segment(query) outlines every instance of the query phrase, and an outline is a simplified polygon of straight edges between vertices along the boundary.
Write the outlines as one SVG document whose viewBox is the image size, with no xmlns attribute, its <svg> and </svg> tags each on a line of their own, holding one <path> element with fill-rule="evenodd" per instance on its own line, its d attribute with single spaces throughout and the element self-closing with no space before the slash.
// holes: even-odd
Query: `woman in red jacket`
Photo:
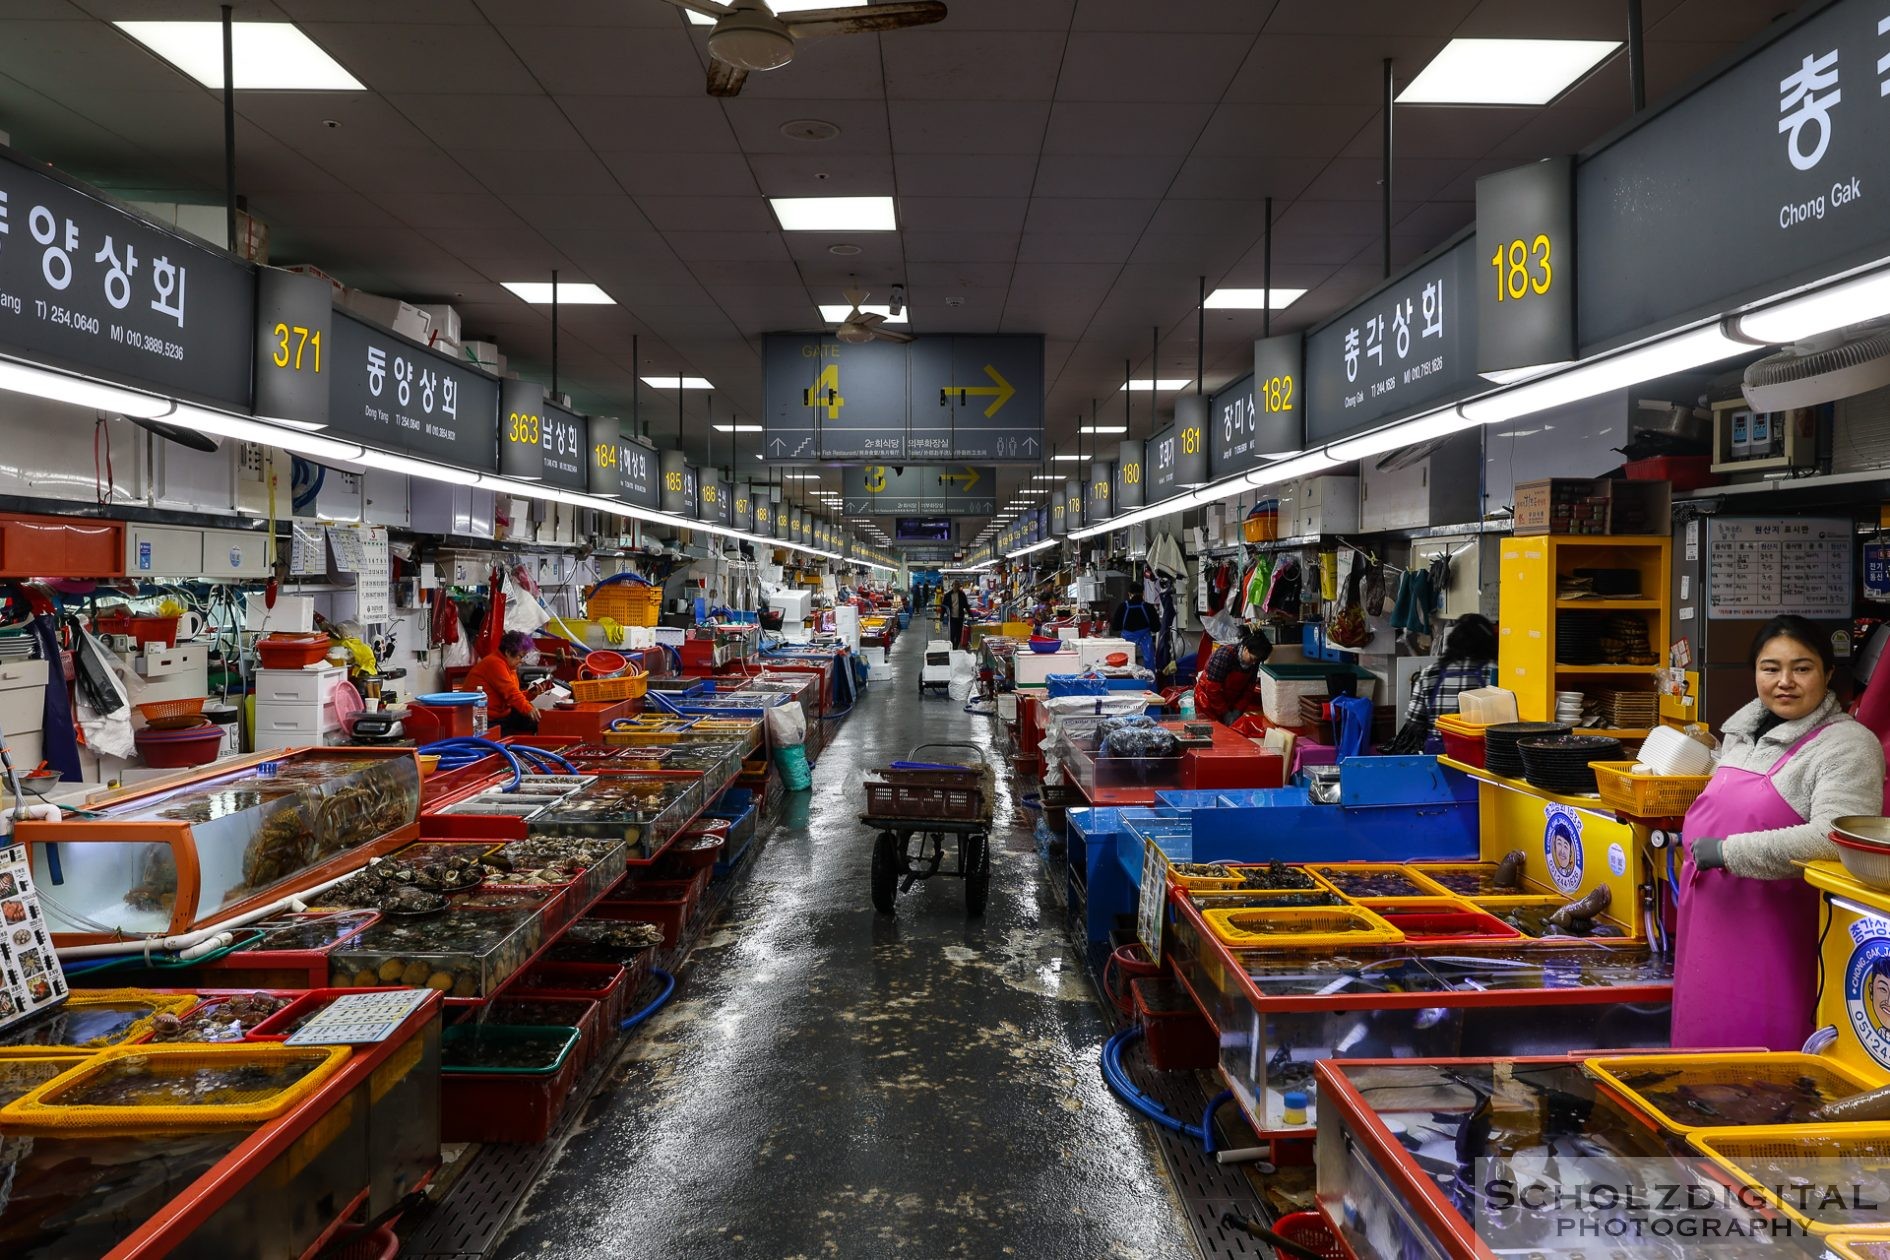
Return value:
<svg viewBox="0 0 1890 1260">
<path fill-rule="evenodd" d="M 1254 683 L 1260 666 L 1271 654 L 1272 646 L 1261 631 L 1251 626 L 1243 626 L 1237 643 L 1222 646 L 1216 649 L 1195 683 L 1195 711 L 1197 716 L 1230 724 L 1245 710 L 1252 707 Z"/>
<path fill-rule="evenodd" d="M 464 690 L 482 689 L 487 695 L 488 721 L 498 724 L 504 735 L 534 733 L 538 725 L 538 715 L 530 697 L 520 686 L 518 668 L 535 649 L 531 636 L 515 630 L 503 634 L 496 651 L 475 664 L 468 672 L 461 685 Z M 486 732 L 475 732 L 482 737 Z"/>
</svg>

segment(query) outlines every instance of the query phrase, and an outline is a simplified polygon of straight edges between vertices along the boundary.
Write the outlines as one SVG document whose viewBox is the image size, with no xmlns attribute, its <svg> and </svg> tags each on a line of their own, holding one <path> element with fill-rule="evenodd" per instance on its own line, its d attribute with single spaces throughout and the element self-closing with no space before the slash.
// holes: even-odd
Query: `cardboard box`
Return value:
<svg viewBox="0 0 1890 1260">
<path fill-rule="evenodd" d="M 421 308 L 398 299 L 367 293 L 351 288 L 344 291 L 342 303 L 346 308 L 422 344 L 428 344 L 431 329 L 431 317 Z"/>
<path fill-rule="evenodd" d="M 1668 533 L 1671 527 L 1671 484 L 1666 481 L 1629 481 L 1610 479 L 1575 479 L 1553 478 L 1517 485 L 1513 532 L 1518 536 L 1555 535 L 1640 535 Z"/>
</svg>

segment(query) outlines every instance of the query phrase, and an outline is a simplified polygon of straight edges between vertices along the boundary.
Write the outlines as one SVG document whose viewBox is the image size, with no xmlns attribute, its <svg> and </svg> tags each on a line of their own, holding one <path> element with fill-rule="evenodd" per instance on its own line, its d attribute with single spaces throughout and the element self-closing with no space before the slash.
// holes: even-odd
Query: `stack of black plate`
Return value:
<svg viewBox="0 0 1890 1260">
<path fill-rule="evenodd" d="M 1565 665 L 1588 665 L 1604 663 L 1603 633 L 1606 622 L 1606 614 L 1567 610 L 1556 613 L 1555 646 L 1555 661 Z"/>
<path fill-rule="evenodd" d="M 1485 768 L 1492 773 L 1509 778 L 1523 778 L 1525 768 L 1518 746 L 1519 741 L 1526 738 L 1564 736 L 1569 734 L 1573 728 L 1567 724 L 1548 722 L 1515 722 L 1490 725 L 1485 732 Z"/>
<path fill-rule="evenodd" d="M 1533 786 L 1563 795 L 1592 794 L 1596 791 L 1595 776 L 1591 762 L 1621 760 L 1623 747 L 1618 739 L 1598 736 L 1571 735 L 1523 738 L 1518 744 L 1527 780 Z"/>
</svg>

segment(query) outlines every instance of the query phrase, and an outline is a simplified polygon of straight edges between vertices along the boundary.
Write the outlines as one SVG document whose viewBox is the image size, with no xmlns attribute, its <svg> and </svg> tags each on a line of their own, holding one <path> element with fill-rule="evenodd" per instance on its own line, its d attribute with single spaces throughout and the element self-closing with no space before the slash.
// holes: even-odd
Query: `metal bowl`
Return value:
<svg viewBox="0 0 1890 1260">
<path fill-rule="evenodd" d="M 1890 849 L 1890 817 L 1857 815 L 1839 817 L 1833 820 L 1833 829 L 1838 835 L 1857 844 Z"/>
</svg>

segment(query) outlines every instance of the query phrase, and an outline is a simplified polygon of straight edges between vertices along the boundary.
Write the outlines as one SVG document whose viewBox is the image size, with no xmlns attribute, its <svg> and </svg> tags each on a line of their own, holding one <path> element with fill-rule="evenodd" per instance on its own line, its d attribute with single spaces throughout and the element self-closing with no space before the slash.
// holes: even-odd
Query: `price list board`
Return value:
<svg viewBox="0 0 1890 1260">
<path fill-rule="evenodd" d="M 1788 519 L 1780 520 L 1708 520 L 1708 618 L 1714 620 L 1755 620 L 1789 613 L 1816 619 L 1847 619 L 1851 613 L 1853 582 L 1853 541 L 1850 523 L 1844 519 Z"/>
</svg>

